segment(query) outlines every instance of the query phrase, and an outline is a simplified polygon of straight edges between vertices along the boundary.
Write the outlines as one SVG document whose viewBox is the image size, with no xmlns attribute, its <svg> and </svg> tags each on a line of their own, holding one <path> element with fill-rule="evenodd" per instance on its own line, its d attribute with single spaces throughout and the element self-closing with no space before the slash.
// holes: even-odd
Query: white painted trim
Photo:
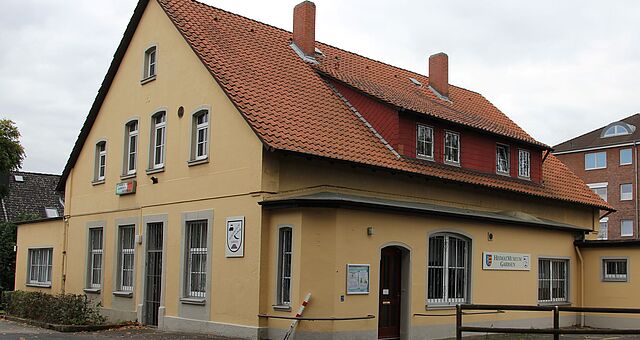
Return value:
<svg viewBox="0 0 640 340">
<path fill-rule="evenodd" d="M 600 182 L 596 183 L 588 183 L 587 186 L 591 189 L 603 188 L 607 188 L 608 186 L 608 182 Z"/>
<path fill-rule="evenodd" d="M 594 147 L 563 151 L 556 152 L 552 152 L 553 155 L 559 155 L 566 154 L 583 152 L 590 151 L 601 150 L 620 147 L 629 146 L 633 146 L 639 144 L 640 144 L 640 142 L 628 142 L 630 143 L 615 144 L 611 145 Z"/>
</svg>

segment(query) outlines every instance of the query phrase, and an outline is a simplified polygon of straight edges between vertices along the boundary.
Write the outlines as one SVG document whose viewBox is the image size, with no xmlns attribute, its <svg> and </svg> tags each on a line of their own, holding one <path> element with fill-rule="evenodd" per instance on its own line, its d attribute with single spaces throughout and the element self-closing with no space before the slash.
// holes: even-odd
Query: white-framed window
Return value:
<svg viewBox="0 0 640 340">
<path fill-rule="evenodd" d="M 522 178 L 526 178 L 526 179 L 530 178 L 530 152 L 527 150 L 523 149 L 519 149 L 518 152 L 518 176 Z"/>
<path fill-rule="evenodd" d="M 433 140 L 434 133 L 433 128 L 425 125 L 417 124 L 417 135 L 416 154 L 417 158 L 433 159 L 434 155 L 434 138 Z"/>
<path fill-rule="evenodd" d="M 602 183 L 591 183 L 586 185 L 595 193 L 601 197 L 604 201 L 608 201 L 608 185 L 607 181 Z"/>
<path fill-rule="evenodd" d="M 510 151 L 509 146 L 500 144 L 496 145 L 496 173 L 508 175 L 510 174 Z"/>
<path fill-rule="evenodd" d="M 623 201 L 628 200 L 632 200 L 633 198 L 633 185 L 630 183 L 620 184 L 620 200 Z"/>
<path fill-rule="evenodd" d="M 605 131 L 602 135 L 602 137 L 612 137 L 617 136 L 626 135 L 631 133 L 626 125 L 621 124 L 618 124 L 611 126 L 605 130 Z"/>
<path fill-rule="evenodd" d="M 284 306 L 289 306 L 291 302 L 291 281 L 292 249 L 292 227 L 288 226 L 279 227 L 278 234 L 278 256 L 277 289 L 277 305 Z"/>
<path fill-rule="evenodd" d="M 95 160 L 94 181 L 104 181 L 106 173 L 106 158 L 107 154 L 106 147 L 106 141 L 100 141 L 96 143 L 95 156 Z"/>
<path fill-rule="evenodd" d="M 460 136 L 458 133 L 450 131 L 445 131 L 444 142 L 444 162 L 453 164 L 457 165 L 460 164 Z"/>
<path fill-rule="evenodd" d="M 622 219 L 620 223 L 620 236 L 626 237 L 633 236 L 634 234 L 634 225 L 633 220 L 629 219 Z"/>
<path fill-rule="evenodd" d="M 119 282 L 118 289 L 121 291 L 133 291 L 135 247 L 135 225 L 125 225 L 119 227 L 119 274 Z"/>
<path fill-rule="evenodd" d="M 53 248 L 37 248 L 28 250 L 28 277 L 27 281 L 29 284 L 42 285 L 51 285 L 52 269 L 52 262 Z"/>
<path fill-rule="evenodd" d="M 600 152 L 590 153 L 585 154 L 585 170 L 599 169 L 603 169 L 606 168 L 606 152 L 602 151 L 604 152 Z"/>
<path fill-rule="evenodd" d="M 632 149 L 628 148 L 626 149 L 620 149 L 619 154 L 620 152 L 620 165 L 629 165 L 633 163 L 633 160 Z"/>
<path fill-rule="evenodd" d="M 156 76 L 157 66 L 157 46 L 150 46 L 145 52 L 144 59 L 144 63 L 143 80 L 149 78 Z"/>
<path fill-rule="evenodd" d="M 569 261 L 564 259 L 558 259 L 540 258 L 538 262 L 538 301 L 542 303 L 568 302 L 568 288 L 569 282 L 568 271 Z"/>
<path fill-rule="evenodd" d="M 209 110 L 200 110 L 193 115 L 192 140 L 192 160 L 202 160 L 208 158 L 209 142 Z"/>
<path fill-rule="evenodd" d="M 602 277 L 603 281 L 627 281 L 628 269 L 628 262 L 626 258 L 603 258 L 602 261 Z"/>
<path fill-rule="evenodd" d="M 164 167 L 165 158 L 166 130 L 166 112 L 162 111 L 157 113 L 152 116 L 152 139 L 151 143 L 152 148 L 151 153 L 151 169 L 159 169 Z"/>
<path fill-rule="evenodd" d="M 207 251 L 207 238 L 208 220 L 195 220 L 186 222 L 186 257 L 185 290 L 185 296 L 193 298 L 206 298 L 206 293 Z"/>
<path fill-rule="evenodd" d="M 101 287 L 102 279 L 102 269 L 103 247 L 103 229 L 101 226 L 96 228 L 89 228 L 89 288 L 99 289 Z"/>
<path fill-rule="evenodd" d="M 429 248 L 428 253 L 428 276 L 427 303 L 430 305 L 453 305 L 468 302 L 470 274 L 470 241 L 464 237 L 457 234 L 436 234 L 429 237 L 428 244 Z"/>
<path fill-rule="evenodd" d="M 136 173 L 137 152 L 138 144 L 138 120 L 134 120 L 129 122 L 125 126 L 126 139 L 125 140 L 125 165 L 124 174 L 130 175 Z"/>
<path fill-rule="evenodd" d="M 607 240 L 608 238 L 608 217 L 605 217 L 599 221 L 599 229 L 597 237 L 598 240 Z"/>
</svg>

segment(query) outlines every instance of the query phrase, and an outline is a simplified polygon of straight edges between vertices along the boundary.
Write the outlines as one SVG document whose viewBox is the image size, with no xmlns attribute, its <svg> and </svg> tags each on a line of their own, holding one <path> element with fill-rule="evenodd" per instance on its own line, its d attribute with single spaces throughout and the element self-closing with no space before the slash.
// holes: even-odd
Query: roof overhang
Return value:
<svg viewBox="0 0 640 340">
<path fill-rule="evenodd" d="M 259 204 L 269 209 L 308 207 L 359 209 L 405 213 L 476 220 L 502 224 L 511 224 L 557 230 L 576 232 L 588 232 L 592 229 L 539 218 L 528 218 L 521 215 L 459 208 L 419 202 L 402 201 L 372 197 L 359 196 L 333 192 L 319 192 L 305 195 L 282 197 L 274 197 L 263 200 Z"/>
<path fill-rule="evenodd" d="M 581 248 L 615 248 L 636 247 L 640 247 L 640 240 L 635 239 L 631 240 L 622 239 L 620 240 L 579 240 L 574 242 L 574 245 Z"/>
</svg>

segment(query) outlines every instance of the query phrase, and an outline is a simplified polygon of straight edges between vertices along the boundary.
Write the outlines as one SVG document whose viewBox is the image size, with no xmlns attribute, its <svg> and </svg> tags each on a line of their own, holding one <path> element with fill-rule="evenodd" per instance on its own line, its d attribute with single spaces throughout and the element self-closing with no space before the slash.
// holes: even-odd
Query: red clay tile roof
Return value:
<svg viewBox="0 0 640 340">
<path fill-rule="evenodd" d="M 545 148 L 548 146 L 536 141 L 482 96 L 474 92 L 454 86 L 450 87 L 450 102 L 439 99 L 426 87 L 417 87 L 408 80 L 410 76 L 428 85 L 428 77 L 382 63 L 321 43 L 317 45 L 324 55 L 318 57 L 319 64 L 307 63 L 295 53 L 291 46 L 292 33 L 191 0 L 158 0 L 161 6 L 204 64 L 223 88 L 262 141 L 272 148 L 343 160 L 461 182 L 610 209 L 612 208 L 596 195 L 576 176 L 552 155 L 548 156 L 543 167 L 543 185 L 537 185 L 524 181 L 507 179 L 437 164 L 431 164 L 398 157 L 383 144 L 358 118 L 324 81 L 321 74 L 335 78 L 392 105 L 519 140 Z"/>
<path fill-rule="evenodd" d="M 455 86 L 450 87 L 450 102 L 439 99 L 426 87 L 418 88 L 409 81 L 410 76 L 427 85 L 428 77 L 385 64 L 321 43 L 316 44 L 325 56 L 318 58 L 319 64 L 307 63 L 295 53 L 291 46 L 292 33 L 191 0 L 157 0 L 165 12 L 265 145 L 274 149 L 324 157 L 443 179 L 591 206 L 609 210 L 613 209 L 591 191 L 584 183 L 553 156 L 549 155 L 543 166 L 543 185 L 481 173 L 444 165 L 418 161 L 400 157 L 384 145 L 380 138 L 372 132 L 326 82 L 325 75 L 337 79 L 392 105 L 494 134 L 501 135 L 544 148 L 549 147 L 536 141 L 481 95 Z M 133 34 L 148 0 L 140 0 L 82 130 L 63 173 L 60 189 L 74 164 Z"/>
</svg>

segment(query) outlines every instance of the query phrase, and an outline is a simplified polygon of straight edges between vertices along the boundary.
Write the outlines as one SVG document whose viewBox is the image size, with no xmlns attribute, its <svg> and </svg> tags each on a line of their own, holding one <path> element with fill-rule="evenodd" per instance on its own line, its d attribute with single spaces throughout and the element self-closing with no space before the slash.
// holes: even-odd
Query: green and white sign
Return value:
<svg viewBox="0 0 640 340">
<path fill-rule="evenodd" d="M 524 271 L 530 271 L 531 260 L 530 254 L 516 253 L 490 252 L 483 252 L 483 270 L 501 270 Z"/>
</svg>

